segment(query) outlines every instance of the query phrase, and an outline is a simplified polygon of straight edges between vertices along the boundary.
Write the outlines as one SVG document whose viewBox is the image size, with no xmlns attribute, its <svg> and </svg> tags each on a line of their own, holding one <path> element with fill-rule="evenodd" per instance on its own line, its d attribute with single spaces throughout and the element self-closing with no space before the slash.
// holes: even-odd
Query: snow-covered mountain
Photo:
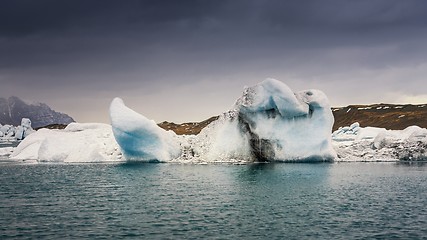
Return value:
<svg viewBox="0 0 427 240">
<path fill-rule="evenodd" d="M 21 124 L 21 118 L 28 118 L 31 120 L 33 128 L 37 128 L 53 124 L 63 124 L 65 125 L 75 121 L 74 119 L 66 114 L 54 111 L 47 105 L 43 103 L 27 103 L 19 98 L 17 97 L 13 96 L 8 98 L 0 98 L 0 124 L 8 124 L 16 126 Z"/>
</svg>

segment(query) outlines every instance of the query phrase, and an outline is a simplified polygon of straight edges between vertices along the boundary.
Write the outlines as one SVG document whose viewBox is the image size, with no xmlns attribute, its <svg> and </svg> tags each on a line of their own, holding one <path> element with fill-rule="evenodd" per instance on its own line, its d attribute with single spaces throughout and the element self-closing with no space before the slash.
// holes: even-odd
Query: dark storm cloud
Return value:
<svg viewBox="0 0 427 240">
<path fill-rule="evenodd" d="M 126 1 L 18 1 L 5 2 L 0 11 L 0 27 L 1 51 L 5 53 L 1 60 L 2 66 L 19 66 L 19 63 L 33 65 L 60 61 L 68 62 L 77 58 L 114 56 L 117 52 L 127 55 L 130 50 L 141 51 L 140 61 L 146 58 L 167 58 L 175 52 L 183 57 L 195 58 L 192 54 L 182 54 L 193 50 L 200 50 L 215 55 L 216 49 L 222 54 L 227 53 L 242 54 L 249 53 L 270 55 L 272 51 L 285 52 L 294 48 L 314 48 L 336 46 L 382 44 L 412 37 L 419 31 L 425 30 L 427 2 L 423 1 L 297 1 Z"/>
<path fill-rule="evenodd" d="M 391 68 L 411 68 L 425 63 L 427 54 L 427 16 L 427 1 L 397 0 L 328 0 L 270 1 L 242 0 L 140 1 L 96 1 L 16 0 L 2 2 L 0 9 L 0 80 L 2 84 L 0 95 L 26 95 L 37 100 L 42 96 L 52 95 L 53 89 L 58 96 L 72 98 L 72 94 L 100 96 L 108 98 L 117 93 L 127 94 L 136 89 L 140 89 L 140 95 L 196 83 L 204 80 L 213 86 L 223 79 L 236 82 L 236 86 L 251 84 L 266 77 L 284 77 L 289 75 L 296 79 L 292 83 L 298 88 L 307 85 L 324 89 L 345 88 L 349 83 L 369 84 L 374 88 L 388 84 L 389 90 L 407 88 L 408 83 L 398 78 L 378 78 L 377 82 L 370 81 L 364 72 L 381 71 Z M 424 79 L 414 76 L 412 82 L 414 86 L 421 84 Z M 420 94 L 420 88 L 414 87 L 406 91 Z M 418 67 L 419 74 L 423 74 L 423 68 Z"/>
<path fill-rule="evenodd" d="M 141 24 L 146 25 L 179 20 L 181 19 L 202 17 L 209 9 L 214 9 L 213 1 L 158 1 L 154 0 L 150 1 L 140 1 L 136 0 L 122 1 L 113 1 L 109 0 L 95 1 L 76 0 L 72 1 L 40 0 L 42 1 L 22 0 L 4 2 L 0 11 L 0 19 L 3 23 L 0 29 L 2 35 L 19 36 L 33 34 L 41 32 L 60 31 L 69 28 L 79 27 L 88 28 L 97 28 L 101 32 L 103 27 L 108 31 L 110 27 L 121 27 Z"/>
<path fill-rule="evenodd" d="M 190 50 L 189 45 L 185 39 L 192 38 L 192 27 L 200 27 L 199 23 L 217 7 L 213 1 L 188 1 L 184 2 L 176 1 L 127 1 L 123 3 L 116 1 L 10 1 L 0 11 L 0 44 L 0 67 L 6 74 L 11 70 L 14 76 L 16 71 L 21 73 L 30 72 L 39 75 L 54 75 L 55 79 L 42 78 L 36 81 L 42 84 L 49 84 L 49 81 L 62 82 L 58 76 L 79 73 L 85 78 L 78 77 L 72 81 L 63 81 L 64 84 L 75 82 L 94 82 L 90 79 L 90 75 L 97 75 L 102 78 L 101 82 L 110 83 L 115 80 L 99 76 L 103 72 L 109 74 L 134 71 L 134 69 L 151 69 L 145 73 L 146 78 L 158 78 L 160 73 L 168 64 L 175 65 L 174 55 L 180 54 L 186 49 Z M 21 77 L 12 81 L 26 83 L 34 80 L 34 74 L 32 79 Z"/>
</svg>

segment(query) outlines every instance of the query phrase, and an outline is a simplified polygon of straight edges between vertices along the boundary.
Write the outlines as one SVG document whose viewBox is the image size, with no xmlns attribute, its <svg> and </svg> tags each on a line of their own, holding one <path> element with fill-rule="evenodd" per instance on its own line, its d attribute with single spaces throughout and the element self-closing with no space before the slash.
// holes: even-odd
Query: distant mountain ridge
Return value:
<svg viewBox="0 0 427 240">
<path fill-rule="evenodd" d="M 32 122 L 32 128 L 38 128 L 54 124 L 62 124 L 66 125 L 74 121 L 74 119 L 68 115 L 63 113 L 57 112 L 51 109 L 47 104 L 41 103 L 27 103 L 19 98 L 14 96 L 7 98 L 0 98 L 0 123 L 4 125 L 4 124 L 8 124 L 16 126 L 21 124 L 21 118 L 29 118 Z"/>
<path fill-rule="evenodd" d="M 414 105 L 410 104 L 382 104 L 362 105 L 350 105 L 346 107 L 333 107 L 332 110 L 335 120 L 333 128 L 333 132 L 340 127 L 348 126 L 355 122 L 359 122 L 362 127 L 377 127 L 395 130 L 402 130 L 409 126 L 416 125 L 423 128 L 427 128 L 427 104 Z M 158 124 L 161 127 L 167 130 L 171 130 L 180 135 L 183 134 L 197 134 L 212 121 L 216 120 L 219 116 L 215 116 L 201 122 L 184 123 L 180 124 L 165 122 Z"/>
</svg>

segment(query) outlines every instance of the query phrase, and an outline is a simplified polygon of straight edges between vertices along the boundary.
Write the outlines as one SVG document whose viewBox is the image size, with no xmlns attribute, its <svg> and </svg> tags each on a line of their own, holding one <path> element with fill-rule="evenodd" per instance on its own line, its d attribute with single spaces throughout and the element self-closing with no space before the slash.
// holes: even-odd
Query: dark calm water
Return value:
<svg viewBox="0 0 427 240">
<path fill-rule="evenodd" d="M 36 238 L 59 239 L 63 238 L 114 239 L 128 238 L 143 239 L 179 239 L 183 238 L 236 239 L 389 239 L 397 238 L 410 239 L 427 239 L 427 165 L 407 165 L 392 163 L 339 163 L 335 164 L 263 164 L 241 165 L 189 165 L 167 164 L 36 164 L 32 165 L 0 164 L 0 239 L 14 238 Z"/>
</svg>

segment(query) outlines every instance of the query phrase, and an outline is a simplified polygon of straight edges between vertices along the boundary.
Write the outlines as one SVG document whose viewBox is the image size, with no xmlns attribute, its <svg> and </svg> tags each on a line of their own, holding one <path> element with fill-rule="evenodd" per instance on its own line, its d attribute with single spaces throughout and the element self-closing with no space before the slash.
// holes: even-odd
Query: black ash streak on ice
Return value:
<svg viewBox="0 0 427 240">
<path fill-rule="evenodd" d="M 272 159 L 274 159 L 274 151 L 272 148 L 271 143 L 269 140 L 265 139 L 260 139 L 258 135 L 255 133 L 251 131 L 251 129 L 250 124 L 246 121 L 244 115 L 239 113 L 238 116 L 238 120 L 241 132 L 244 134 L 248 134 L 249 136 L 249 142 L 251 149 L 251 155 L 252 153 L 254 159 L 259 162 L 268 162 Z M 275 113 L 274 109 L 273 112 Z"/>
<path fill-rule="evenodd" d="M 426 66 L 427 16 L 427 3 L 423 1 L 393 1 L 388 0 L 372 1 L 219 1 L 83 1 L 79 0 L 69 2 L 47 1 L 4 1 L 0 9 L 0 96 L 7 97 L 13 95 L 46 103 L 75 117 L 78 121 L 107 122 L 107 114 L 102 112 L 113 97 L 120 96 L 140 111 L 159 121 L 167 120 L 176 122 L 195 121 L 205 119 L 226 109 L 243 84 L 253 84 L 267 77 L 282 79 L 295 89 L 317 88 L 326 92 L 330 97 L 334 106 L 355 103 L 380 102 L 396 100 L 395 94 L 385 99 L 383 93 L 409 95 L 424 95 Z M 147 106 L 147 102 L 163 102 L 167 95 L 170 102 L 165 106 Z M 182 106 L 203 110 L 183 112 Z M 87 104 L 76 103 L 76 97 Z M 154 91 L 157 96 L 150 96 Z"/>
</svg>

